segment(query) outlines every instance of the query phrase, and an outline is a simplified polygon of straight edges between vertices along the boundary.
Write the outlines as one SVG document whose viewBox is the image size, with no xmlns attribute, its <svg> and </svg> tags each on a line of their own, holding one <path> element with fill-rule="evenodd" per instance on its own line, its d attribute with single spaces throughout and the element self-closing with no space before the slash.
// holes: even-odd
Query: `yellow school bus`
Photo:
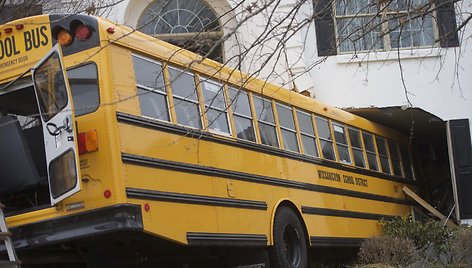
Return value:
<svg viewBox="0 0 472 268">
<path fill-rule="evenodd" d="M 358 246 L 363 239 L 381 234 L 379 219 L 408 215 L 411 205 L 401 190 L 403 186 L 415 186 L 415 177 L 406 135 L 360 117 L 258 79 L 131 29 L 97 17 L 81 15 L 41 15 L 10 22 L 0 27 L 0 201 L 7 206 L 7 222 L 13 233 L 15 246 L 26 263 L 72 263 L 71 258 L 90 267 L 146 267 L 145 263 L 164 266 L 158 261 L 174 254 L 174 249 L 201 254 L 227 248 L 246 255 L 262 248 L 272 267 L 308 267 L 308 248 Z M 251 265 L 250 258 L 240 258 L 232 262 L 222 258 L 208 261 L 217 267 Z M 262 262 L 252 267 L 268 267 Z"/>
</svg>

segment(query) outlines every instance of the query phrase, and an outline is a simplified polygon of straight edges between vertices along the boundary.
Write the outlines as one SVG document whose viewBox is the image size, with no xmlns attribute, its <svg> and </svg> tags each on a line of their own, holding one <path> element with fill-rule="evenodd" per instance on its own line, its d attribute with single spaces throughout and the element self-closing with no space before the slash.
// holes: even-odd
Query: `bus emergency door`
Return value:
<svg viewBox="0 0 472 268">
<path fill-rule="evenodd" d="M 72 97 L 62 59 L 62 52 L 60 46 L 56 45 L 52 49 L 32 70 L 32 74 L 37 101 L 39 108 L 44 137 L 50 195 L 51 204 L 53 205 L 81 190 L 79 178 L 80 178 L 78 160 L 78 153 L 76 145 L 77 140 L 74 120 Z"/>
</svg>

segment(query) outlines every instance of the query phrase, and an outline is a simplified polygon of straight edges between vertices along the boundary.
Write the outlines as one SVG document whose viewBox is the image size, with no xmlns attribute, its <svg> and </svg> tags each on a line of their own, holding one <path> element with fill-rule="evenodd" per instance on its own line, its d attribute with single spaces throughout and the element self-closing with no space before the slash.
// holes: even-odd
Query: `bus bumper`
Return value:
<svg viewBox="0 0 472 268">
<path fill-rule="evenodd" d="M 44 221 L 11 228 L 10 230 L 13 234 L 13 242 L 16 249 L 23 249 L 72 241 L 88 237 L 101 235 L 118 231 L 142 231 L 143 227 L 141 210 L 140 206 L 128 204 L 117 205 L 93 210 Z M 0 252 L 5 251 L 4 245 L 0 245 Z"/>
</svg>

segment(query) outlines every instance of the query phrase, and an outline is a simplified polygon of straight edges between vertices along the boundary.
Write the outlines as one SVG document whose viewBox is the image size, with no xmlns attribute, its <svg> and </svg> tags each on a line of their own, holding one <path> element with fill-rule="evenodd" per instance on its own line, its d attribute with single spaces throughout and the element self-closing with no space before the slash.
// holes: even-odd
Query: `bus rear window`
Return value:
<svg viewBox="0 0 472 268">
<path fill-rule="evenodd" d="M 67 74 L 74 104 L 75 116 L 79 116 L 91 113 L 97 110 L 100 104 L 98 82 L 98 73 L 96 65 L 93 63 L 90 63 L 76 67 L 67 70 Z"/>
</svg>

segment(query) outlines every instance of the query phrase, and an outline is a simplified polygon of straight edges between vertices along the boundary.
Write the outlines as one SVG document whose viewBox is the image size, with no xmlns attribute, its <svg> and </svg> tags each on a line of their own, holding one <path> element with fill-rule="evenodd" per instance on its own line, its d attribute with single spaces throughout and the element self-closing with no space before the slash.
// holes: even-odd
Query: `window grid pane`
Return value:
<svg viewBox="0 0 472 268">
<path fill-rule="evenodd" d="M 315 117 L 317 128 L 318 126 L 318 135 L 320 140 L 320 144 L 323 156 L 323 158 L 331 160 L 336 160 L 335 153 L 334 155 L 334 150 L 331 133 L 331 129 L 330 129 L 328 120 L 319 117 Z"/>
<path fill-rule="evenodd" d="M 160 63 L 133 55 L 133 62 L 137 87 L 138 97 L 142 115 L 145 116 L 170 122 L 169 110 L 167 100 L 167 94 L 165 88 L 162 65 Z"/>
<path fill-rule="evenodd" d="M 369 169 L 378 171 L 379 169 L 377 159 L 377 154 L 375 150 L 373 139 L 373 135 L 363 132 L 362 135 L 363 135 L 364 145 L 366 150 L 367 158 L 369 166 Z"/>
<path fill-rule="evenodd" d="M 401 145 L 400 146 L 400 150 L 404 169 L 406 179 L 407 178 L 413 178 L 414 176 L 413 177 L 412 165 L 407 145 L 403 144 Z"/>
<path fill-rule="evenodd" d="M 376 140 L 378 152 L 379 153 L 380 163 L 382 168 L 382 172 L 385 173 L 390 174 L 390 170 L 389 157 L 388 157 L 386 145 L 385 140 L 384 138 L 376 136 Z"/>
<path fill-rule="evenodd" d="M 170 77 L 170 81 L 174 102 L 174 106 L 177 118 L 177 123 L 192 127 L 201 129 L 202 127 L 199 103 L 198 102 L 198 98 L 197 91 L 193 74 L 188 73 L 182 70 L 176 68 L 170 67 L 168 69 Z"/>
<path fill-rule="evenodd" d="M 227 112 L 223 85 L 215 81 L 213 81 L 207 79 L 201 80 L 202 88 L 202 92 L 204 99 L 208 124 L 208 128 L 216 132 L 226 134 L 230 134 L 230 130 Z"/>
<path fill-rule="evenodd" d="M 359 130 L 357 130 L 352 128 L 348 128 L 348 131 L 351 144 L 353 152 L 354 164 L 358 167 L 366 168 L 365 167 L 365 158 L 363 152 L 361 140 Z"/>
<path fill-rule="evenodd" d="M 387 1 L 381 4 L 377 1 L 369 0 L 336 0 L 335 5 L 335 16 L 337 31 L 337 38 L 339 46 L 339 52 L 354 52 L 376 50 L 382 50 L 386 48 L 433 47 L 437 38 L 433 15 L 434 3 L 428 0 L 401 0 Z M 382 26 L 385 28 L 388 38 L 383 38 Z M 390 44 L 383 43 L 390 40 Z M 385 22 L 382 18 L 386 18 Z"/>
<path fill-rule="evenodd" d="M 342 162 L 351 164 L 351 160 L 349 150 L 345 133 L 345 129 L 344 126 L 338 123 L 333 123 L 333 126 L 336 143 L 337 148 L 339 156 L 339 161 Z"/>
<path fill-rule="evenodd" d="M 255 142 L 256 141 L 254 129 L 252 119 L 250 119 L 234 114 L 234 119 L 236 127 L 236 134 L 238 138 L 247 140 Z"/>
<path fill-rule="evenodd" d="M 162 120 L 170 121 L 168 110 L 167 100 L 166 99 L 166 95 L 161 93 L 157 91 L 151 91 L 138 87 L 138 92 L 141 111 L 141 115 Z"/>
<path fill-rule="evenodd" d="M 319 157 L 318 149 L 316 143 L 316 137 L 314 132 L 314 128 L 312 118 L 310 114 L 298 110 L 296 111 L 297 115 L 298 123 L 301 135 L 302 142 L 304 151 L 304 155 L 305 154 L 312 156 Z"/>
<path fill-rule="evenodd" d="M 277 147 L 279 146 L 277 135 L 275 122 L 272 107 L 272 103 L 270 100 L 264 99 L 258 96 L 254 96 L 254 103 L 258 120 L 261 138 L 261 143 L 272 146 Z"/>
</svg>

